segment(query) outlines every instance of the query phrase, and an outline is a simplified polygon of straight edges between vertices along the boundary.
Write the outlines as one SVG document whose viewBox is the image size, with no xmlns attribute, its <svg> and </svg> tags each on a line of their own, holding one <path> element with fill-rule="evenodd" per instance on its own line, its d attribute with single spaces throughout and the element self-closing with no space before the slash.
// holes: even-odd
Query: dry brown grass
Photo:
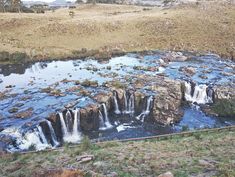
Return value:
<svg viewBox="0 0 235 177">
<path fill-rule="evenodd" d="M 18 51 L 25 52 L 33 59 L 64 58 L 73 57 L 73 51 L 83 49 L 81 48 L 94 49 L 101 51 L 110 51 L 117 49 L 128 52 L 130 51 L 149 50 L 156 49 L 210 51 L 229 57 L 234 56 L 235 46 L 235 6 L 218 4 L 213 2 L 206 5 L 188 6 L 162 10 L 158 8 L 152 8 L 152 10 L 144 11 L 143 7 L 131 6 L 109 5 L 82 5 L 74 10 L 75 14 L 74 19 L 69 16 L 69 9 L 60 9 L 54 12 L 48 12 L 45 14 L 0 14 L 0 51 L 4 51 L 13 52 Z"/>
</svg>

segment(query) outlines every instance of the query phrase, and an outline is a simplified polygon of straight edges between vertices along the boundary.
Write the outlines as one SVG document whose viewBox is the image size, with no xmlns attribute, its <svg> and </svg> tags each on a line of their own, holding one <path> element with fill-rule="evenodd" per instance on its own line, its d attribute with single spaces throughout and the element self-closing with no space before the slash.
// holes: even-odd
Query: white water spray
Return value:
<svg viewBox="0 0 235 177">
<path fill-rule="evenodd" d="M 103 114 L 99 111 L 100 126 L 100 128 L 98 129 L 102 130 L 109 129 L 113 127 L 111 123 L 110 122 L 108 115 L 107 109 L 105 104 L 104 103 L 102 104 L 103 110 Z"/>
<path fill-rule="evenodd" d="M 119 108 L 119 107 L 117 99 L 117 94 L 118 93 L 114 92 L 114 96 L 113 97 L 114 101 L 115 111 L 114 110 L 115 114 L 120 114 L 121 112 Z"/>
<path fill-rule="evenodd" d="M 147 100 L 147 104 L 145 108 L 140 115 L 137 116 L 136 119 L 141 120 L 143 122 L 145 117 L 150 114 L 150 111 L 153 100 L 153 96 L 149 96 Z"/>
<path fill-rule="evenodd" d="M 196 85 L 194 90 L 193 93 L 194 94 L 190 94 L 192 93 L 192 87 L 190 83 L 186 82 L 185 83 L 185 98 L 186 100 L 191 102 L 193 103 L 204 104 L 209 103 L 213 103 L 212 94 L 208 95 L 207 92 L 207 86 L 205 85 Z"/>
<path fill-rule="evenodd" d="M 55 132 L 50 121 L 46 120 L 48 126 L 50 131 L 50 133 L 53 143 L 54 146 L 58 146 L 59 145 L 59 141 L 58 143 Z"/>
<path fill-rule="evenodd" d="M 63 138 L 64 142 L 78 143 L 81 139 L 81 134 L 78 130 L 78 129 L 80 125 L 80 114 L 77 112 L 79 112 L 76 108 L 73 112 L 74 114 L 74 118 L 73 129 L 72 133 L 68 131 L 68 127 L 67 127 L 62 113 L 59 113 L 61 124 L 63 134 Z M 67 111 L 66 116 L 68 116 L 68 112 Z"/>
</svg>

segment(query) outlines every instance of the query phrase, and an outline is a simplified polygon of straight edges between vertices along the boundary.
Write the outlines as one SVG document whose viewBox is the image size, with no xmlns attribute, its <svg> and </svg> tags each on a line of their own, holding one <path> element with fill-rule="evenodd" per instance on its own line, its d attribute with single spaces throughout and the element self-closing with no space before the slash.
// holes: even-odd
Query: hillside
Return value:
<svg viewBox="0 0 235 177">
<path fill-rule="evenodd" d="M 73 57 L 90 56 L 98 53 L 99 57 L 106 57 L 114 51 L 123 52 L 161 49 L 162 50 L 191 50 L 200 52 L 209 51 L 219 54 L 223 57 L 234 58 L 235 24 L 235 6 L 222 3 L 209 2 L 207 3 L 200 3 L 196 5 L 191 5 L 179 6 L 166 9 L 155 7 L 130 6 L 126 5 L 110 5 L 98 4 L 94 6 L 90 5 L 82 5 L 74 9 L 74 17 L 69 16 L 70 9 L 61 9 L 43 14 L 14 14 L 4 13 L 0 15 L 0 52 L 6 51 L 12 53 L 17 51 L 25 53 L 29 56 L 30 60 L 57 59 Z M 3 57 L 1 54 L 1 61 Z"/>
</svg>

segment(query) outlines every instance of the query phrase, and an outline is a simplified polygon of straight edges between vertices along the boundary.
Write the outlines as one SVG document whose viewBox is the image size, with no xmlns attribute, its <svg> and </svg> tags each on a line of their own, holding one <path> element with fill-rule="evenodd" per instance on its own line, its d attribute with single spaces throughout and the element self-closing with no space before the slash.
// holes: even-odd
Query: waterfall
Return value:
<svg viewBox="0 0 235 177">
<path fill-rule="evenodd" d="M 100 110 L 99 112 L 99 128 L 100 130 L 104 130 L 105 128 L 104 119 L 102 114 Z"/>
<path fill-rule="evenodd" d="M 54 146 L 58 146 L 59 145 L 59 141 L 58 143 L 55 132 L 50 121 L 46 120 L 48 126 L 50 131 L 50 133 L 52 140 Z"/>
<path fill-rule="evenodd" d="M 41 126 L 38 125 L 37 127 L 39 134 L 40 139 L 41 138 L 43 144 L 48 144 L 48 143 L 44 134 L 42 130 Z"/>
<path fill-rule="evenodd" d="M 142 112 L 141 114 L 136 117 L 137 120 L 141 120 L 143 122 L 145 117 L 150 114 L 151 104 L 152 106 L 153 100 L 153 96 L 149 96 L 147 100 L 147 102 L 146 106 Z"/>
<path fill-rule="evenodd" d="M 114 110 L 115 114 L 120 114 L 121 113 L 119 107 L 117 99 L 117 94 L 115 90 L 114 92 L 114 96 L 113 97 L 114 101 L 115 111 Z"/>
<path fill-rule="evenodd" d="M 134 109 L 134 94 L 131 94 L 129 98 L 128 112 L 131 114 L 134 114 L 135 110 Z"/>
<path fill-rule="evenodd" d="M 77 142 L 81 140 L 81 133 L 77 130 L 80 130 L 80 114 L 78 109 L 74 109 L 76 110 L 73 110 L 74 115 L 74 119 L 73 128 L 72 139 L 71 137 L 72 141 L 70 142 Z"/>
<path fill-rule="evenodd" d="M 208 87 L 205 85 L 196 85 L 194 91 L 192 91 L 192 87 L 190 83 L 186 82 L 185 83 L 185 98 L 186 100 L 191 102 L 200 104 L 213 103 L 213 101 L 212 97 L 213 93 L 208 94 L 207 91 Z"/>
<path fill-rule="evenodd" d="M 113 127 L 111 123 L 110 122 L 108 115 L 107 109 L 105 104 L 104 103 L 102 104 L 103 110 L 103 114 L 99 111 L 100 126 L 100 128 L 98 129 L 103 130 L 108 129 Z"/>
<path fill-rule="evenodd" d="M 68 132 L 72 132 L 73 130 L 73 125 L 72 127 L 73 123 L 72 116 L 70 111 L 68 110 L 67 109 L 65 123 L 66 123 L 67 129 Z"/>
<path fill-rule="evenodd" d="M 135 110 L 134 105 L 135 107 L 134 102 L 134 94 L 131 94 L 127 100 L 126 92 L 124 92 L 124 98 L 125 108 L 123 112 L 123 114 L 134 114 Z"/>
<path fill-rule="evenodd" d="M 59 113 L 60 120 L 63 134 L 64 137 L 68 135 L 68 132 L 66 124 L 64 120 L 63 113 L 61 113 L 63 112 Z"/>
<path fill-rule="evenodd" d="M 150 96 L 147 100 L 147 105 L 145 113 L 148 115 L 150 112 L 151 103 L 153 102 L 153 96 Z"/>
<path fill-rule="evenodd" d="M 62 113 L 59 113 L 61 124 L 63 134 L 63 138 L 64 142 L 78 143 L 81 139 L 81 135 L 79 131 L 78 130 L 78 129 L 80 125 L 80 117 L 78 113 L 79 112 L 76 108 L 73 112 L 74 116 L 73 128 L 72 132 L 69 132 L 65 122 L 64 119 L 64 118 Z M 66 117 L 68 118 L 67 116 L 71 116 L 72 119 L 72 116 L 69 110 L 66 114 Z"/>
<path fill-rule="evenodd" d="M 128 105 L 127 101 L 126 90 L 124 93 L 124 102 L 125 108 L 123 112 L 125 115 L 127 113 Z"/>
</svg>

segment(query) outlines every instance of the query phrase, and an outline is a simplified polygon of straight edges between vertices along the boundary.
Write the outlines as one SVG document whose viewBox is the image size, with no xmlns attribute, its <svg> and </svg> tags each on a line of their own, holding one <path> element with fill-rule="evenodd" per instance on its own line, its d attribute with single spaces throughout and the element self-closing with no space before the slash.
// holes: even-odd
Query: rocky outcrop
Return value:
<svg viewBox="0 0 235 177">
<path fill-rule="evenodd" d="M 214 95 L 215 101 L 221 100 L 224 99 L 235 99 L 235 84 L 230 84 L 232 85 L 224 85 L 216 86 L 212 89 L 214 89 Z"/>
<path fill-rule="evenodd" d="M 179 121 L 183 114 L 182 110 L 181 109 L 181 104 L 183 96 L 183 93 L 181 87 L 181 82 L 164 78 L 162 78 L 156 83 L 152 86 L 152 90 L 156 91 L 157 93 L 155 97 L 155 100 L 153 110 L 153 117 L 156 121 L 165 125 L 173 124 L 174 123 L 178 121 Z"/>
<path fill-rule="evenodd" d="M 85 131 L 98 130 L 99 128 L 99 107 L 97 105 L 93 104 L 88 106 L 84 108 L 81 108 L 80 111 L 80 125 L 82 130 Z"/>
</svg>

